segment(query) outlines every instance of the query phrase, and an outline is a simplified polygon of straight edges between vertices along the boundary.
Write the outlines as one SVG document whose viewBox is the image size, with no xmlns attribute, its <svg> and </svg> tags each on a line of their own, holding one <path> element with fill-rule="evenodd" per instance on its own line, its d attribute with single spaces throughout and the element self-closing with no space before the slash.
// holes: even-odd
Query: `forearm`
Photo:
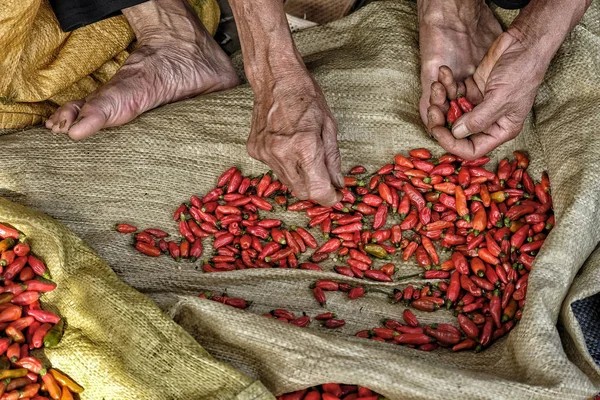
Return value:
<svg viewBox="0 0 600 400">
<path fill-rule="evenodd" d="M 537 52 L 539 57 L 545 62 L 549 63 L 554 55 L 566 38 L 582 18 L 585 12 L 591 4 L 591 0 L 536 0 L 530 2 L 515 19 L 509 30 L 527 47 Z"/>
<path fill-rule="evenodd" d="M 246 75 L 250 84 L 254 87 L 266 85 L 276 77 L 288 74 L 292 71 L 305 68 L 300 56 L 297 51 L 292 38 L 281 0 L 229 0 L 235 18 L 242 50 Z"/>
</svg>

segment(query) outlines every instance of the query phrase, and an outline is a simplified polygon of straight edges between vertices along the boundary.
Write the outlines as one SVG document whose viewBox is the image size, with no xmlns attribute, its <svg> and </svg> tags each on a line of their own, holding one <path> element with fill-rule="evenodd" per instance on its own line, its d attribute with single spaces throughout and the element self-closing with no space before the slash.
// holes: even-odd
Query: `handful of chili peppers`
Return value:
<svg viewBox="0 0 600 400">
<path fill-rule="evenodd" d="M 469 349 L 482 350 L 510 331 L 521 318 L 525 304 L 528 279 L 536 254 L 554 224 L 550 186 L 547 173 L 537 183 L 527 172 L 529 161 L 526 153 L 515 151 L 513 160 L 502 159 L 495 172 L 482 168 L 490 161 L 489 156 L 467 161 L 447 153 L 435 159 L 428 149 L 410 150 L 408 156 L 397 154 L 394 160 L 369 176 L 364 166 L 355 166 L 346 177 L 342 200 L 332 207 L 323 207 L 309 200 L 293 202 L 293 193 L 269 173 L 259 177 L 246 177 L 234 166 L 220 176 L 216 187 L 203 197 L 192 196 L 189 204 L 182 204 L 174 213 L 182 238 L 179 243 L 168 240 L 166 231 L 152 228 L 136 234 L 136 249 L 147 255 L 157 257 L 164 253 L 176 260 L 185 259 L 196 260 L 202 256 L 202 239 L 214 236 L 215 253 L 202 264 L 202 271 L 210 273 L 257 268 L 294 268 L 321 271 L 320 264 L 334 256 L 336 273 L 356 279 L 356 285 L 320 279 L 310 288 L 318 304 L 326 306 L 326 292 L 337 291 L 346 292 L 348 299 L 354 300 L 367 295 L 362 280 L 384 282 L 393 302 L 426 312 L 433 312 L 442 308 L 452 309 L 457 316 L 457 326 L 446 324 L 421 325 L 409 309 L 404 310 L 402 321 L 387 318 L 382 326 L 358 332 L 355 336 L 430 351 L 442 346 L 456 351 Z M 304 212 L 308 220 L 307 227 L 285 226 L 284 222 L 261 214 L 271 211 L 277 206 L 289 211 Z M 414 258 L 422 273 L 398 277 L 393 259 L 401 257 L 404 262 Z M 398 285 L 402 280 L 419 277 L 424 280 L 423 286 Z M 344 320 L 331 317 L 325 328 L 344 327 Z M 135 226 L 120 223 L 116 230 L 125 233 L 138 232 Z M 460 110 L 468 111 L 468 104 L 460 97 L 455 103 Z M 293 322 L 297 317 L 277 315 L 270 312 L 271 317 Z M 311 231 L 320 230 L 326 242 L 320 244 Z M 310 325 L 310 318 L 303 318 L 297 325 Z"/>
<path fill-rule="evenodd" d="M 446 116 L 447 125 L 448 129 L 452 129 L 453 123 L 465 113 L 470 112 L 474 109 L 474 105 L 465 97 L 459 93 L 456 100 L 451 100 L 450 103 L 449 109 Z"/>
<path fill-rule="evenodd" d="M 55 347 L 63 336 L 64 323 L 63 319 L 50 311 L 41 309 L 39 300 L 42 295 L 55 289 L 56 284 L 48 280 L 49 274 L 45 264 L 32 253 L 29 245 L 18 231 L 4 224 L 0 224 L 0 272 L 2 279 L 0 286 L 0 329 L 5 337 L 0 338 L 0 400 L 30 399 L 34 400 L 55 399 L 65 400 L 74 399 L 73 394 L 81 393 L 83 388 L 66 375 L 57 370 L 45 368 L 41 360 L 28 352 L 31 350 Z"/>
</svg>

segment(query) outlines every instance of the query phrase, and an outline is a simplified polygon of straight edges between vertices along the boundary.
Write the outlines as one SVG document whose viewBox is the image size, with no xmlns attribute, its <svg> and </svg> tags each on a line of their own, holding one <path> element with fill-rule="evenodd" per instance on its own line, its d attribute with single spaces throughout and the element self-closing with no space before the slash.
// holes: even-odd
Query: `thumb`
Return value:
<svg viewBox="0 0 600 400">
<path fill-rule="evenodd" d="M 453 127 L 452 132 L 453 136 L 458 139 L 462 139 L 471 135 L 487 131 L 502 115 L 501 103 L 500 105 L 493 96 L 488 95 L 481 104 L 477 105 L 471 112 L 463 114 L 456 122 Z"/>
</svg>

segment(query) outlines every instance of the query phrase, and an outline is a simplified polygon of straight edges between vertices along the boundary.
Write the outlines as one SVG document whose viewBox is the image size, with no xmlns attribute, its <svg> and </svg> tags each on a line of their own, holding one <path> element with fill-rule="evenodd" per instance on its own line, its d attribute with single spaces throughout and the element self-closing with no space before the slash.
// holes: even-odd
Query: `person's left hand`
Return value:
<svg viewBox="0 0 600 400">
<path fill-rule="evenodd" d="M 454 124 L 451 133 L 445 126 L 445 117 L 444 113 L 447 109 L 446 91 L 440 82 L 440 90 L 432 91 L 431 105 L 428 110 L 428 128 L 433 136 L 444 149 L 466 159 L 472 159 L 484 155 L 502 144 L 516 137 L 520 132 L 527 116 L 532 107 L 538 88 L 542 81 L 550 61 L 539 57 L 537 53 L 526 46 L 520 32 L 514 29 L 509 29 L 494 42 L 472 77 L 465 81 L 466 97 L 477 106 L 472 111 L 461 116 Z M 448 71 L 447 67 L 445 72 L 440 68 L 440 76 Z"/>
</svg>

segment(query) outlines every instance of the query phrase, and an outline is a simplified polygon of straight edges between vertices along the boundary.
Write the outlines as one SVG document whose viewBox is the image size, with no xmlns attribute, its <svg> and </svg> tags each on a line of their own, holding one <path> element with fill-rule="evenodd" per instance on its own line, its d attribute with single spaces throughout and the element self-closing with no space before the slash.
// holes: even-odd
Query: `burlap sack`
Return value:
<svg viewBox="0 0 600 400">
<path fill-rule="evenodd" d="M 65 336 L 57 347 L 36 353 L 41 357 L 49 359 L 53 366 L 67 373 L 85 388 L 81 399 L 238 399 L 242 400 L 273 399 L 263 386 L 213 358 L 181 328 L 168 318 L 147 298 L 121 282 L 104 261 L 71 232 L 51 218 L 0 198 L 0 220 L 11 224 L 27 235 L 34 250 L 48 265 L 54 281 L 58 284 L 57 289 L 43 296 L 44 305 L 61 314 L 66 320 Z"/>
<path fill-rule="evenodd" d="M 101 21 L 66 33 L 61 30 L 48 0 L 0 0 L 0 128 L 19 128 L 40 123 L 50 116 L 57 107 L 69 101 L 84 98 L 112 77 L 129 56 L 129 47 L 134 39 L 134 35 L 126 19 L 122 15 Z M 220 10 L 216 0 L 189 0 L 190 4 L 208 31 L 214 35 L 220 18 Z"/>
<path fill-rule="evenodd" d="M 2 195 L 45 212 L 63 222 L 107 260 L 119 277 L 157 302 L 213 356 L 262 381 L 275 395 L 328 381 L 365 385 L 392 399 L 585 399 L 600 390 L 600 369 L 592 354 L 598 355 L 598 342 L 590 332 L 599 331 L 598 319 L 580 323 L 576 314 L 589 315 L 599 291 L 600 256 L 589 257 L 599 241 L 600 216 L 595 213 L 600 196 L 597 190 L 600 144 L 596 126 L 600 125 L 600 9 L 596 2 L 559 52 L 540 90 L 533 113 L 519 138 L 491 153 L 494 163 L 516 148 L 530 151 L 532 177 L 548 169 L 553 186 L 557 224 L 538 257 L 529 282 L 527 306 L 521 323 L 510 335 L 481 354 L 439 352 L 427 353 L 352 337 L 356 331 L 379 325 L 382 317 L 400 318 L 404 306 L 390 304 L 383 293 L 371 293 L 361 300 L 349 301 L 341 293 L 328 294 L 328 309 L 348 321 L 344 328 L 329 332 L 314 323 L 303 329 L 256 315 L 280 306 L 313 316 L 322 310 L 312 298 L 309 285 L 318 278 L 332 277 L 342 280 L 338 274 L 291 270 L 251 270 L 204 275 L 195 264 L 177 263 L 167 258 L 151 259 L 133 252 L 130 239 L 111 230 L 115 221 L 133 222 L 142 227 L 167 226 L 174 235 L 177 228 L 171 219 L 174 208 L 195 193 L 205 193 L 224 169 L 235 164 L 248 174 L 263 173 L 267 167 L 247 157 L 245 148 L 252 108 L 252 90 L 247 86 L 163 107 L 121 128 L 106 130 L 83 142 L 76 143 L 38 128 L 5 136 L 0 141 Z M 418 111 L 420 91 L 416 4 L 404 1 L 380 1 L 333 24 L 301 32 L 295 37 L 308 66 L 320 82 L 339 124 L 339 136 L 344 170 L 360 162 L 371 170 L 391 160 L 395 153 L 422 146 L 443 152 L 424 132 Z M 196 297 L 202 290 L 223 291 L 255 302 L 247 313 Z M 439 311 L 430 315 L 417 314 L 425 322 L 456 321 L 448 312 Z M 419 271 L 415 264 L 401 263 L 401 274 Z M 390 292 L 393 285 L 361 282 Z"/>
</svg>

